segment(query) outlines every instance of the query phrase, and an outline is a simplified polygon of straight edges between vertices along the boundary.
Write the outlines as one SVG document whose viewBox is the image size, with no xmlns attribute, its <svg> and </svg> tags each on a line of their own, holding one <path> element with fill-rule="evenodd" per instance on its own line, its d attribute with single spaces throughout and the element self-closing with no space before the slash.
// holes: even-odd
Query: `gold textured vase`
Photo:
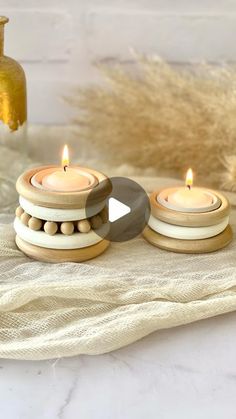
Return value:
<svg viewBox="0 0 236 419">
<path fill-rule="evenodd" d="M 26 129 L 27 111 L 26 82 L 24 71 L 19 63 L 13 59 L 4 55 L 4 25 L 8 22 L 8 18 L 4 17 L 0 17 L 0 210 L 9 209 L 16 199 L 14 182 L 22 170 L 26 160 Z"/>
</svg>

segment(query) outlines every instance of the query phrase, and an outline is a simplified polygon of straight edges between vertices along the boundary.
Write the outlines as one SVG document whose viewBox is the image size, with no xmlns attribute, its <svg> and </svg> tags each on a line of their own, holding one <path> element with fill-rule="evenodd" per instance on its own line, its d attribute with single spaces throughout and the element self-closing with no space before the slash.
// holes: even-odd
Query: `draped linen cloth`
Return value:
<svg viewBox="0 0 236 419">
<path fill-rule="evenodd" d="M 53 264 L 37 262 L 26 257 L 16 248 L 14 240 L 15 236 L 12 225 L 13 217 L 8 215 L 0 215 L 0 358 L 36 360 L 70 356 L 81 354 L 102 354 L 125 346 L 155 331 L 189 323 L 236 310 L 236 243 L 234 242 L 225 249 L 211 254 L 197 255 L 175 254 L 161 250 L 147 243 L 141 236 L 127 242 L 113 243 L 105 253 L 97 258 L 84 263 L 65 263 Z M 163 179 L 146 179 L 141 181 L 148 191 L 165 183 Z M 231 224 L 236 230 L 235 209 L 231 216 Z"/>
</svg>

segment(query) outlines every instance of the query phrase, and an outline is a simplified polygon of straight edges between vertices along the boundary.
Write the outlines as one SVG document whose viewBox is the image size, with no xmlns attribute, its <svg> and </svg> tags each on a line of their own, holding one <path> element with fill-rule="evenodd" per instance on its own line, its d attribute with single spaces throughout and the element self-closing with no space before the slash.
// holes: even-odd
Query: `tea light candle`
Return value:
<svg viewBox="0 0 236 419">
<path fill-rule="evenodd" d="M 76 191 L 83 190 L 89 187 L 90 183 L 90 179 L 86 174 L 82 174 L 77 168 L 69 168 L 69 152 L 66 144 L 63 151 L 62 162 L 62 167 L 57 169 L 51 173 L 47 174 L 42 179 L 42 186 L 44 189 L 61 192 L 72 192 Z"/>
<path fill-rule="evenodd" d="M 162 205 L 166 207 L 177 211 L 188 212 L 203 212 L 212 211 L 220 206 L 220 201 L 216 195 L 210 191 L 204 188 L 199 188 L 193 187 L 193 173 L 191 167 L 187 172 L 186 178 L 185 187 L 180 187 L 163 190 L 158 196 L 157 199 Z"/>
<path fill-rule="evenodd" d="M 168 202 L 178 207 L 185 208 L 202 208 L 210 206 L 212 203 L 212 196 L 207 193 L 204 189 L 200 188 L 192 188 L 193 182 L 193 173 L 191 168 L 187 171 L 186 180 L 186 186 L 178 189 L 172 193 L 168 197 Z"/>
</svg>

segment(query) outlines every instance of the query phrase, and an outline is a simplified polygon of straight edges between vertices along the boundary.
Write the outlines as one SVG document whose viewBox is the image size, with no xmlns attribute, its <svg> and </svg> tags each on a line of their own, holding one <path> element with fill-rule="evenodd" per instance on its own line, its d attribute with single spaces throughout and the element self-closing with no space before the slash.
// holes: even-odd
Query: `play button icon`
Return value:
<svg viewBox="0 0 236 419">
<path fill-rule="evenodd" d="M 110 181 L 112 185 L 112 191 L 105 202 L 108 209 L 110 225 L 110 230 L 107 239 L 114 242 L 121 242 L 133 239 L 141 233 L 147 224 L 150 214 L 150 205 L 148 196 L 144 189 L 137 183 L 125 177 L 111 177 Z M 89 195 L 86 204 L 88 219 L 90 216 L 89 209 L 94 200 L 96 193 L 95 188 Z"/>
<path fill-rule="evenodd" d="M 109 220 L 110 222 L 114 222 L 131 212 L 131 208 L 126 205 L 123 203 L 112 197 L 110 197 L 108 203 L 108 208 Z"/>
</svg>

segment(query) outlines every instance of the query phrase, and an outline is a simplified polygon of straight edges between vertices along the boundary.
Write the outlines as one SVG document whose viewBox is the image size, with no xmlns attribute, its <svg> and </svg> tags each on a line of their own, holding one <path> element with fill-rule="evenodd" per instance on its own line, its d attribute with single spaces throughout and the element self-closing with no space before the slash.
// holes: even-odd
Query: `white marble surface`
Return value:
<svg viewBox="0 0 236 419">
<path fill-rule="evenodd" d="M 8 360 L 0 360 L 0 419 L 174 419 L 235 419 L 236 411 L 235 403 L 236 395 L 236 363 L 235 359 L 236 337 L 236 312 L 182 327 L 158 332 L 130 346 L 106 355 L 89 357 L 85 356 L 49 361 L 31 362 Z"/>
</svg>

